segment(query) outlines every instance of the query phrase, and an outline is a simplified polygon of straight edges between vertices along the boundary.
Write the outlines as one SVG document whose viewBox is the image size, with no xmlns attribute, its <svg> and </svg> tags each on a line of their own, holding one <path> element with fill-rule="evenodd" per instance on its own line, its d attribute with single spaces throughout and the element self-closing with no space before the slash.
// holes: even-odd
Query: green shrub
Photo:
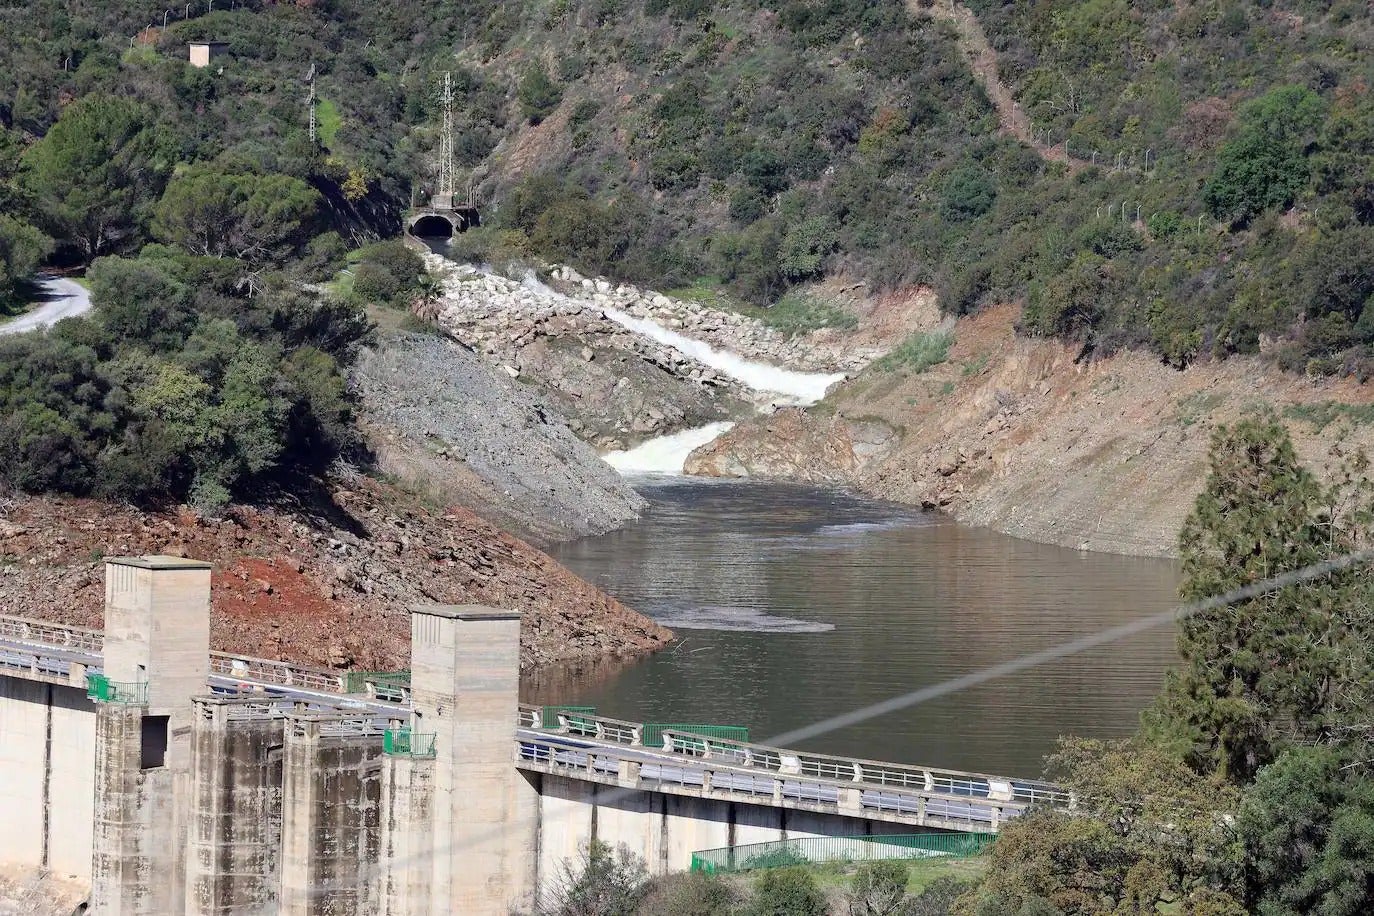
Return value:
<svg viewBox="0 0 1374 916">
<path fill-rule="evenodd" d="M 552 81 L 541 62 L 531 66 L 525 73 L 518 84 L 517 95 L 523 115 L 532 124 L 538 124 L 555 111 L 562 100 L 563 88 Z"/>
<path fill-rule="evenodd" d="M 946 361 L 949 349 L 954 339 L 953 333 L 948 331 L 930 332 L 912 334 L 903 340 L 898 346 L 875 362 L 874 366 L 884 372 L 901 371 L 917 374 Z"/>
<path fill-rule="evenodd" d="M 858 319 L 853 313 L 815 297 L 793 291 L 786 294 L 776 303 L 761 312 L 760 317 L 764 323 L 790 336 L 795 336 L 823 328 L 850 329 L 857 327 Z"/>
<path fill-rule="evenodd" d="M 353 268 L 353 294 L 364 301 L 403 306 L 408 299 L 419 287 L 424 271 L 424 263 L 420 256 L 401 241 L 385 241 L 368 246 L 360 251 L 358 259 Z"/>
<path fill-rule="evenodd" d="M 811 874 L 802 867 L 785 867 L 767 870 L 760 873 L 753 883 L 753 898 L 742 910 L 743 916 L 827 916 L 829 909 L 824 893 L 820 890 Z"/>
</svg>

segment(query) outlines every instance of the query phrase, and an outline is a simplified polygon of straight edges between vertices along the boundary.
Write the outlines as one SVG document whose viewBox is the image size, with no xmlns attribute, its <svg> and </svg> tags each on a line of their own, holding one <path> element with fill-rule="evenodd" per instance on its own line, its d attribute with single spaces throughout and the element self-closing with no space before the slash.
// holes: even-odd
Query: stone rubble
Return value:
<svg viewBox="0 0 1374 916">
<path fill-rule="evenodd" d="M 800 371 L 855 372 L 877 355 L 812 335 L 790 338 L 754 319 L 598 278 L 584 278 L 569 266 L 551 269 L 552 290 L 427 254 L 427 268 L 444 280 L 444 296 L 416 306 L 416 313 L 504 369 L 509 376 L 545 388 L 552 405 L 562 409 L 575 433 L 600 448 L 624 448 L 644 439 L 738 415 L 741 408 L 770 408 L 772 398 L 751 390 L 681 350 L 632 332 L 605 316 L 604 309 L 613 308 L 748 359 Z M 612 368 L 628 366 L 617 378 L 605 377 Z"/>
</svg>

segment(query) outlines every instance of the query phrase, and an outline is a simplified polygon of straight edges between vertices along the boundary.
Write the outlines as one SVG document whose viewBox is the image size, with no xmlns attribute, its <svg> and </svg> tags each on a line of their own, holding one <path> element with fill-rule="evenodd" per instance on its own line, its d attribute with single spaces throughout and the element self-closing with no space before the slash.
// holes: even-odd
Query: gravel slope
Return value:
<svg viewBox="0 0 1374 916">
<path fill-rule="evenodd" d="M 375 348 L 363 354 L 353 372 L 353 382 L 361 396 L 363 421 L 380 467 L 447 504 L 460 504 L 507 528 L 543 543 L 607 531 L 636 517 L 645 501 L 569 429 L 561 416 L 542 404 L 526 385 L 511 379 L 462 345 L 429 334 L 386 331 Z"/>
</svg>

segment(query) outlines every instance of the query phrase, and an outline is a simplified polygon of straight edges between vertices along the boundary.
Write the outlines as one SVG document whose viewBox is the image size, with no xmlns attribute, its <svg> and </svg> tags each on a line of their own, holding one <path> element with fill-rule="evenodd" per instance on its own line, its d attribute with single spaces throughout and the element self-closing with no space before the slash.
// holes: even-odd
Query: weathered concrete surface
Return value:
<svg viewBox="0 0 1374 916">
<path fill-rule="evenodd" d="M 380 897 L 379 878 L 382 747 L 381 736 L 343 733 L 325 734 L 326 730 L 345 732 L 347 719 L 330 714 L 293 714 L 287 719 L 282 800 L 282 832 L 280 913 L 296 916 L 362 916 L 376 911 Z"/>
<path fill-rule="evenodd" d="M 434 852 L 432 832 L 427 828 L 434 820 L 434 760 L 388 755 L 383 760 L 381 807 L 382 828 L 381 895 L 380 913 L 384 916 L 404 916 L 432 911 L 430 887 Z"/>
<path fill-rule="evenodd" d="M 100 703 L 96 714 L 94 838 L 92 864 L 92 908 L 111 916 L 175 914 L 185 910 L 186 832 L 191 786 L 191 735 L 194 712 L 191 697 L 204 693 L 209 670 L 210 564 L 176 557 L 151 556 L 109 559 L 106 563 L 105 673 L 113 681 L 146 686 L 147 706 Z"/>
<path fill-rule="evenodd" d="M 284 723 L 248 703 L 229 699 L 199 699 L 193 736 L 191 808 L 187 860 L 187 910 L 188 914 L 234 914 L 240 916 L 277 913 L 280 882 Z"/>
<path fill-rule="evenodd" d="M 432 904 L 436 911 L 503 916 L 528 893 L 521 880 L 527 871 L 518 864 L 528 850 L 527 830 L 534 825 L 520 823 L 519 778 L 512 757 L 518 701 L 519 614 L 476 606 L 415 607 L 412 614 L 412 694 L 415 715 L 414 732 L 435 735 Z"/>
<path fill-rule="evenodd" d="M 84 883 L 90 879 L 94 779 L 95 713 L 83 690 L 0 675 L 0 809 L 4 825 L 0 832 L 0 862 L 46 869 L 60 876 Z"/>
</svg>

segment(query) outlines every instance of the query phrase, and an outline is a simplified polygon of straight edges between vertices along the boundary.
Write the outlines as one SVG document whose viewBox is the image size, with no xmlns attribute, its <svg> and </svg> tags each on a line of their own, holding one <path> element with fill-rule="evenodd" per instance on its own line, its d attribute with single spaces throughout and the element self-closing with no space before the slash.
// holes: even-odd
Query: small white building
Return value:
<svg viewBox="0 0 1374 916">
<path fill-rule="evenodd" d="M 192 66 L 200 68 L 208 67 L 213 59 L 227 53 L 228 43 L 218 41 L 197 41 L 189 43 L 188 60 Z"/>
</svg>

